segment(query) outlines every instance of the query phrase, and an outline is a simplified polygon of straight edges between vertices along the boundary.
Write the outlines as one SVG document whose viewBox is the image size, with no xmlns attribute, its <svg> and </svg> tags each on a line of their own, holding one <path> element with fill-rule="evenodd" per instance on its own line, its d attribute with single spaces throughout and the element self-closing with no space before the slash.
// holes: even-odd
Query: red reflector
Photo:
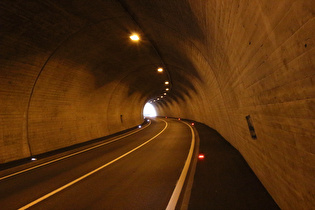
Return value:
<svg viewBox="0 0 315 210">
<path fill-rule="evenodd" d="M 167 117 L 168 116 L 164 117 L 167 118 Z"/>
<path fill-rule="evenodd" d="M 192 126 L 194 126 L 194 123 L 191 123 Z"/>
<path fill-rule="evenodd" d="M 199 154 L 198 159 L 204 159 L 204 154 Z"/>
<path fill-rule="evenodd" d="M 181 120 L 179 117 L 178 120 Z"/>
</svg>

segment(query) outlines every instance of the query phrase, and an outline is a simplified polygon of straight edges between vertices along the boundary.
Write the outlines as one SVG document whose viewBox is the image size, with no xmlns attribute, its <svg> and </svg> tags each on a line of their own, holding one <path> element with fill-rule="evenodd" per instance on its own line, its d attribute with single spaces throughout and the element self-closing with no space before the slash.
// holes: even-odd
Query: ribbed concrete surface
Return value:
<svg viewBox="0 0 315 210">
<path fill-rule="evenodd" d="M 0 162 L 4 163 L 110 134 L 136 125 L 142 121 L 141 111 L 145 102 L 162 94 L 165 80 L 170 80 L 172 84 L 170 93 L 165 100 L 156 104 L 160 115 L 180 116 L 200 121 L 215 129 L 235 147 L 239 150 L 255 173 L 282 209 L 310 209 L 315 205 L 314 178 L 315 158 L 314 154 L 315 106 L 314 100 L 315 88 L 314 82 L 315 68 L 314 38 L 315 30 L 315 4 L 313 0 L 259 1 L 179 0 L 165 1 L 141 0 L 135 1 L 129 0 L 27 1 L 5 0 L 0 2 L 0 102 Z M 250 115 L 256 132 L 257 140 L 251 140 L 246 120 L 246 115 Z M 129 34 L 135 31 L 142 35 L 143 40 L 137 44 L 129 42 Z M 169 74 L 157 75 L 155 71 L 158 66 L 164 66 Z"/>
</svg>

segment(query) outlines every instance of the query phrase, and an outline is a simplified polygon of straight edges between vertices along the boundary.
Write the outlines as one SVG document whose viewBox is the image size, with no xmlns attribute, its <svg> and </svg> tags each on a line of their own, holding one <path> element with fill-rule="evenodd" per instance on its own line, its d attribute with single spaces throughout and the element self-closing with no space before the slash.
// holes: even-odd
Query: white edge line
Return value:
<svg viewBox="0 0 315 210">
<path fill-rule="evenodd" d="M 133 152 L 137 150 L 145 145 L 150 142 L 162 133 L 163 133 L 168 126 L 168 124 L 166 121 L 162 120 L 163 121 L 164 121 L 166 125 L 165 126 L 160 132 L 142 144 L 133 149 L 117 158 L 94 170 L 84 175 L 65 185 L 45 195 L 26 205 L 18 209 L 19 210 L 24 210 L 29 208 L 55 194 L 69 187 L 74 184 L 91 175 L 95 173 L 117 161 Z"/>
<path fill-rule="evenodd" d="M 182 189 L 186 178 L 191 161 L 194 149 L 195 141 L 195 136 L 194 131 L 190 125 L 188 123 L 184 122 L 191 130 L 192 134 L 192 139 L 189 153 L 186 160 L 184 167 L 178 180 L 175 188 L 170 199 L 168 204 L 166 208 L 166 210 L 174 210 L 176 206 Z"/>
<path fill-rule="evenodd" d="M 127 137 L 144 129 L 151 125 L 151 121 L 150 119 L 150 123 L 144 127 L 135 131 L 132 132 L 125 135 L 119 136 L 116 138 L 115 138 L 112 140 L 99 144 L 96 145 L 80 151 L 64 156 L 38 165 L 25 169 L 11 174 L 1 177 L 0 176 L 0 181 L 8 178 L 25 172 L 41 167 L 58 161 L 74 156 L 88 151 L 94 149 L 108 144 L 119 140 L 123 138 Z"/>
</svg>

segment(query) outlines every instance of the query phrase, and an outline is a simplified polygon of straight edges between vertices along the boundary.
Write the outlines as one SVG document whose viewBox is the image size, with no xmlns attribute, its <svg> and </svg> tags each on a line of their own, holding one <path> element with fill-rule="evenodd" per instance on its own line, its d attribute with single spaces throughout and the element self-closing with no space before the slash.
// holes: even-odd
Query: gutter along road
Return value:
<svg viewBox="0 0 315 210">
<path fill-rule="evenodd" d="M 184 180 L 189 166 L 194 146 L 194 133 L 190 126 L 180 121 L 169 119 L 157 119 L 151 120 L 151 124 L 147 127 L 124 137 L 118 137 L 114 140 L 95 148 L 70 155 L 46 163 L 39 167 L 19 173 L 0 177 L 0 209 L 9 209 L 166 209 L 174 209 Z"/>
</svg>

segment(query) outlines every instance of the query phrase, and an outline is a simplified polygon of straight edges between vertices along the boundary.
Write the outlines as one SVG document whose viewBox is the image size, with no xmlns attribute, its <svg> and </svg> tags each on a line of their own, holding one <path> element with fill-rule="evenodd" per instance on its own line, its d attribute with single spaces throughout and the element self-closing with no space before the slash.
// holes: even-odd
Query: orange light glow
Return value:
<svg viewBox="0 0 315 210">
<path fill-rule="evenodd" d="M 163 68 L 159 68 L 156 70 L 160 73 L 163 72 Z"/>
<path fill-rule="evenodd" d="M 199 154 L 198 156 L 198 160 L 199 159 L 201 160 L 205 158 L 204 154 Z"/>
<path fill-rule="evenodd" d="M 131 40 L 134 41 L 139 41 L 140 39 L 138 35 L 136 34 L 132 34 L 130 37 Z"/>
<path fill-rule="evenodd" d="M 191 123 L 192 126 L 194 126 L 194 123 Z"/>
</svg>

